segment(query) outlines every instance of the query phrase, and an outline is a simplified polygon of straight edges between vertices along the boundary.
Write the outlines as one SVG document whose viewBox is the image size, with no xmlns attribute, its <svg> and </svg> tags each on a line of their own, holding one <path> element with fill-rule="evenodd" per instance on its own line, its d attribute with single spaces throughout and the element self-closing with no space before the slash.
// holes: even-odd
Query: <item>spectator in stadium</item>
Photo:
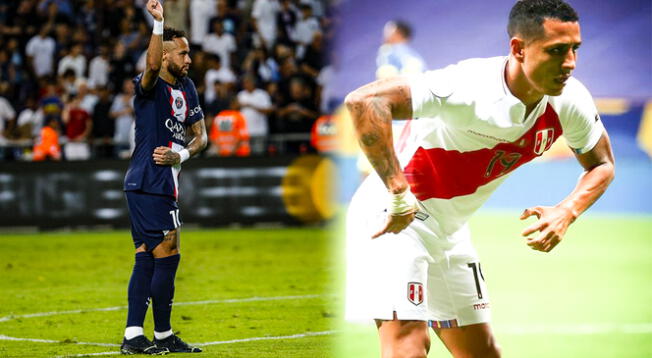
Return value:
<svg viewBox="0 0 652 358">
<path fill-rule="evenodd" d="M 53 116 L 47 116 L 45 119 L 45 123 L 35 144 L 33 150 L 33 161 L 42 161 L 46 160 L 61 161 L 61 149 L 59 143 L 59 121 L 57 117 Z"/>
<path fill-rule="evenodd" d="M 277 22 L 276 18 L 277 14 L 280 10 L 280 6 L 276 0 L 255 0 L 253 4 L 251 15 L 255 20 L 254 24 L 256 29 L 257 36 L 259 43 L 270 49 L 273 47 L 276 41 L 277 29 Z"/>
<path fill-rule="evenodd" d="M 64 155 L 67 160 L 86 160 L 90 158 L 89 136 L 92 130 L 92 120 L 88 112 L 80 107 L 80 100 L 79 96 L 71 96 L 62 113 L 62 118 L 65 125 L 65 134 L 67 138 L 67 142 L 64 147 Z"/>
<path fill-rule="evenodd" d="M 143 16 L 143 0 L 90 1 L 27 0 L 6 3 L 6 11 L 0 15 L 5 17 L 0 38 L 0 81 L 9 81 L 12 91 L 7 99 L 15 109 L 23 109 L 31 94 L 38 93 L 43 115 L 52 115 L 60 119 L 64 100 L 69 93 L 80 97 L 82 107 L 91 115 L 97 98 L 92 92 L 95 87 L 107 87 L 111 98 L 121 91 L 125 79 L 131 80 L 136 74 L 137 57 L 142 56 L 144 67 L 145 49 L 149 37 L 147 24 L 150 16 Z M 176 15 L 193 31 L 192 43 L 197 36 L 203 37 L 215 22 L 222 23 L 221 36 L 229 34 L 234 38 L 235 50 L 224 56 L 230 63 L 210 72 L 199 41 L 197 46 L 190 46 L 194 61 L 189 75 L 196 83 L 202 106 L 216 114 L 225 109 L 224 105 L 237 93 L 235 81 L 247 73 L 254 74 L 260 89 L 268 89 L 275 94 L 270 96 L 270 105 L 279 106 L 288 101 L 290 78 L 300 72 L 305 74 L 309 83 L 314 81 L 315 73 L 303 64 L 316 63 L 307 46 L 305 58 L 297 63 L 294 51 L 297 44 L 288 33 L 297 24 L 299 4 L 310 4 L 315 11 L 318 2 L 290 0 L 285 1 L 273 0 L 171 0 L 164 2 L 164 7 L 187 8 L 187 12 L 168 11 L 168 23 L 173 22 Z M 231 84 L 224 99 L 213 94 L 216 80 Z M 88 76 L 89 93 L 84 95 L 82 76 Z M 257 33 L 261 28 L 278 28 L 278 33 L 263 31 L 263 36 Z M 57 75 L 60 67 L 64 74 L 68 68 L 74 75 Z M 273 120 L 275 112 L 264 113 L 268 120 Z M 50 86 L 53 77 L 58 83 Z M 65 131 L 62 121 L 58 127 Z M 211 101 L 206 102 L 206 91 Z M 116 127 L 115 134 L 121 130 Z"/>
<path fill-rule="evenodd" d="M 239 10 L 232 5 L 229 1 L 225 0 L 217 0 L 216 4 L 217 8 L 216 16 L 212 17 L 209 21 L 210 24 L 213 24 L 216 20 L 222 23 L 224 27 L 224 31 L 233 35 L 237 37 L 241 35 L 242 17 Z"/>
<path fill-rule="evenodd" d="M 240 111 L 231 109 L 227 109 L 220 112 L 214 117 L 209 134 L 210 144 L 208 151 L 208 155 L 227 156 L 249 156 L 251 152 L 249 141 L 249 135 L 246 121 Z M 235 107 L 235 102 L 232 107 Z"/>
<path fill-rule="evenodd" d="M 90 62 L 89 69 L 88 84 L 91 89 L 99 87 L 106 87 L 109 82 L 109 73 L 110 67 L 109 46 L 106 44 L 101 44 L 98 48 L 98 55 L 93 58 Z"/>
<path fill-rule="evenodd" d="M 189 9 L 190 15 L 190 24 L 191 34 L 190 42 L 194 45 L 201 45 L 209 29 L 209 19 L 216 15 L 216 0 L 190 0 L 190 5 Z"/>
<path fill-rule="evenodd" d="M 290 142 L 286 147 L 291 153 L 307 152 L 310 142 L 309 137 L 314 123 L 319 115 L 312 90 L 303 78 L 297 76 L 292 79 L 290 83 L 290 101 L 277 111 L 278 123 L 278 127 L 285 133 L 302 133 L 306 134 L 306 139 L 296 140 Z"/>
<path fill-rule="evenodd" d="M 245 59 L 242 65 L 242 71 L 246 73 L 254 73 L 265 82 L 276 82 L 280 80 L 279 65 L 273 57 L 267 56 L 268 50 L 263 47 L 251 49 Z"/>
<path fill-rule="evenodd" d="M 212 26 L 212 32 L 206 35 L 202 43 L 202 51 L 210 53 L 219 56 L 223 67 L 230 69 L 231 59 L 233 53 L 237 50 L 235 38 L 232 34 L 224 32 L 224 28 L 221 21 L 213 21 Z"/>
<path fill-rule="evenodd" d="M 36 77 L 40 77 L 49 75 L 53 73 L 55 56 L 56 44 L 53 38 L 49 36 L 50 28 L 49 26 L 42 26 L 40 29 L 38 34 L 32 37 L 26 45 L 25 52 L 28 57 L 28 62 L 30 63 L 30 67 Z"/>
<path fill-rule="evenodd" d="M 80 108 L 84 109 L 88 113 L 92 116 L 94 108 L 98 100 L 98 96 L 90 89 L 89 89 L 87 81 L 82 79 L 78 81 L 77 86 L 77 95 L 79 99 L 80 103 Z"/>
<path fill-rule="evenodd" d="M 270 96 L 266 91 L 257 87 L 255 75 L 247 74 L 243 78 L 243 89 L 238 93 L 237 98 L 238 106 L 245 118 L 250 136 L 251 152 L 255 155 L 259 155 L 265 152 L 266 138 L 269 132 L 269 128 L 267 116 L 273 109 Z"/>
<path fill-rule="evenodd" d="M 134 85 L 131 79 L 124 79 L 122 85 L 122 92 L 115 96 L 110 111 L 110 116 L 115 120 L 115 129 L 113 142 L 115 147 L 116 153 L 119 158 L 128 158 L 130 155 L 130 144 L 131 133 L 134 121 L 134 109 L 133 105 L 134 89 Z"/>
<path fill-rule="evenodd" d="M 300 62 L 300 68 L 302 72 L 306 73 L 315 78 L 319 76 L 320 71 L 324 66 L 326 59 L 323 46 L 323 36 L 321 32 L 317 30 L 314 34 L 309 46 L 305 50 L 304 55 Z"/>
<path fill-rule="evenodd" d="M 69 69 L 73 70 L 77 78 L 84 78 L 87 64 L 87 60 L 83 53 L 83 43 L 76 43 L 72 45 L 72 46 L 68 54 L 62 58 L 59 62 L 58 71 L 57 70 L 58 75 L 63 75 L 65 71 Z"/>
<path fill-rule="evenodd" d="M 208 101 L 204 107 L 205 111 L 207 117 L 213 117 L 222 111 L 233 108 L 237 108 L 237 102 L 234 103 L 235 96 L 233 93 L 232 87 L 230 84 L 222 83 L 219 81 L 215 81 L 213 85 L 215 95 L 213 101 L 209 102 Z M 233 103 L 236 107 L 231 107 Z"/>
<path fill-rule="evenodd" d="M 215 93 L 213 84 L 217 81 L 226 85 L 227 86 L 233 86 L 236 81 L 236 77 L 230 69 L 222 66 L 221 60 L 219 56 L 212 54 L 206 55 L 208 62 L 208 69 L 205 74 L 204 81 L 205 88 L 204 97 L 205 103 L 209 103 L 215 100 Z"/>
<path fill-rule="evenodd" d="M 188 33 L 189 28 L 188 26 L 189 22 L 188 13 L 189 4 L 189 0 L 167 0 L 163 2 L 164 11 L 166 15 L 166 19 L 165 19 L 167 26 L 177 29 L 184 32 L 184 33 Z"/>
<path fill-rule="evenodd" d="M 279 36 L 278 42 L 283 43 L 291 43 L 295 37 L 295 27 L 297 22 L 298 16 L 298 11 L 294 5 L 291 0 L 280 0 L 280 9 L 277 15 L 277 25 Z"/>
<path fill-rule="evenodd" d="M 9 100 L 6 98 L 8 94 L 9 90 L 9 84 L 6 82 L 0 82 L 0 142 L 1 142 L 12 137 L 12 132 L 15 125 L 16 114 L 15 110 Z"/>
<path fill-rule="evenodd" d="M 113 140 L 115 132 L 115 120 L 111 115 L 112 100 L 110 90 L 106 87 L 98 87 L 97 90 L 99 97 L 92 112 L 92 119 L 93 123 L 92 128 L 92 138 L 95 145 L 95 153 L 97 158 L 112 158 L 114 154 L 113 144 Z"/>
<path fill-rule="evenodd" d="M 38 105 L 38 100 L 34 94 L 33 96 L 28 97 L 26 101 L 25 106 L 18 116 L 16 130 L 17 130 L 17 139 L 27 140 L 38 136 L 43 125 L 43 112 Z"/>
<path fill-rule="evenodd" d="M 65 101 L 69 98 L 78 94 L 78 88 L 79 82 L 75 72 L 73 69 L 66 69 L 59 79 L 60 86 L 63 91 L 63 100 Z"/>
<path fill-rule="evenodd" d="M 311 4 L 303 4 L 300 6 L 301 12 L 301 17 L 295 27 L 295 34 L 294 41 L 298 42 L 297 54 L 297 58 L 303 58 L 305 51 L 305 47 L 311 43 L 315 33 L 320 31 L 320 27 L 319 20 L 313 16 Z"/>
<path fill-rule="evenodd" d="M 115 89 L 119 89 L 123 87 L 124 80 L 133 78 L 135 75 L 135 65 L 127 55 L 127 49 L 120 41 L 115 45 L 110 65 L 111 70 L 110 73 L 109 78 L 111 82 L 111 87 Z"/>
<path fill-rule="evenodd" d="M 40 104 L 45 116 L 52 116 L 56 117 L 60 119 L 61 111 L 63 110 L 64 104 L 60 94 L 60 90 L 55 80 L 53 79 L 48 79 L 43 81 L 45 83 L 44 92 L 43 96 L 41 97 Z M 62 124 L 60 121 L 60 127 Z"/>
</svg>

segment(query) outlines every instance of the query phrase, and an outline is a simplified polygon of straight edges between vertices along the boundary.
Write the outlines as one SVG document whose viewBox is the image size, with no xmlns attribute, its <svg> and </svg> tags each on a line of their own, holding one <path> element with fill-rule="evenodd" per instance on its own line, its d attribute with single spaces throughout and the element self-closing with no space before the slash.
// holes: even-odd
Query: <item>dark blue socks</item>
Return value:
<svg viewBox="0 0 652 358">
<path fill-rule="evenodd" d="M 155 260 L 150 252 L 138 252 L 135 256 L 135 262 L 128 288 L 128 306 L 127 327 L 137 326 L 142 328 L 149 302 L 150 292 L 150 288 L 154 271 Z"/>
<path fill-rule="evenodd" d="M 170 320 L 172 305 L 172 301 L 174 294 L 174 282 L 181 255 L 177 254 L 167 257 L 154 259 L 154 273 L 151 282 L 151 291 L 153 313 L 155 326 L 154 327 L 155 332 L 165 332 L 171 330 Z"/>
</svg>

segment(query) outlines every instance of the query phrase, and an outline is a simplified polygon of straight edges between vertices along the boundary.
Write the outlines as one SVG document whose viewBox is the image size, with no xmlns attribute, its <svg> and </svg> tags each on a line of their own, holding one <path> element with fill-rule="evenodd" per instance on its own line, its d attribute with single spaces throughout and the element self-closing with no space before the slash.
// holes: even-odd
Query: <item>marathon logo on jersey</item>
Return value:
<svg viewBox="0 0 652 358">
<path fill-rule="evenodd" d="M 180 122 L 184 122 L 188 115 L 188 108 L 187 103 L 184 92 L 179 90 L 174 89 L 168 86 L 170 92 L 170 96 L 169 101 L 172 109 L 171 114 Z"/>
<path fill-rule="evenodd" d="M 541 155 L 552 146 L 554 139 L 554 128 L 548 128 L 541 130 L 537 131 L 535 135 L 535 140 L 534 151 L 536 155 Z"/>
<path fill-rule="evenodd" d="M 408 293 L 407 297 L 410 302 L 417 306 L 422 303 L 423 303 L 424 295 L 423 284 L 419 282 L 409 282 L 408 285 Z"/>
</svg>

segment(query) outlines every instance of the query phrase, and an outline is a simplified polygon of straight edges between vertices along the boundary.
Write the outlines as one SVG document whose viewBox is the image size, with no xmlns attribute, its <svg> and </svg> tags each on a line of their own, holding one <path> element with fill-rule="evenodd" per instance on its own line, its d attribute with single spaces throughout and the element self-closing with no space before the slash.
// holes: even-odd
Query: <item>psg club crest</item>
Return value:
<svg viewBox="0 0 652 358">
<path fill-rule="evenodd" d="M 408 285 L 408 294 L 407 296 L 409 301 L 415 305 L 418 305 L 422 303 L 424 298 L 423 284 L 419 282 L 409 282 Z"/>
<path fill-rule="evenodd" d="M 170 96 L 169 98 L 169 102 L 172 108 L 171 115 L 175 117 L 179 122 L 184 122 L 188 114 L 188 107 L 187 103 L 185 99 L 185 95 L 182 91 L 168 87 Z"/>
<path fill-rule="evenodd" d="M 547 129 L 540 130 L 536 132 L 535 137 L 534 151 L 536 155 L 541 155 L 552 146 L 554 139 L 554 128 L 545 128 Z"/>
</svg>

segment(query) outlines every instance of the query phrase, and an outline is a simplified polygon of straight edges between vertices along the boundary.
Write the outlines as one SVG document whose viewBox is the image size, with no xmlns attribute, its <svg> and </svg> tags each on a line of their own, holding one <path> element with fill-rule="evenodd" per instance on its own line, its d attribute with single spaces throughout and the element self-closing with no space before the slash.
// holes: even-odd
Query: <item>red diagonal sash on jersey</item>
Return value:
<svg viewBox="0 0 652 358">
<path fill-rule="evenodd" d="M 515 141 L 510 143 L 498 143 L 496 147 L 464 152 L 439 148 L 424 149 L 420 147 L 405 168 L 404 172 L 413 192 L 418 199 L 423 201 L 432 198 L 448 199 L 474 193 L 481 186 L 501 177 L 538 156 L 551 147 L 554 142 L 563 132 L 557 115 L 549 103 L 545 111 L 537 120 L 531 129 Z"/>
</svg>

